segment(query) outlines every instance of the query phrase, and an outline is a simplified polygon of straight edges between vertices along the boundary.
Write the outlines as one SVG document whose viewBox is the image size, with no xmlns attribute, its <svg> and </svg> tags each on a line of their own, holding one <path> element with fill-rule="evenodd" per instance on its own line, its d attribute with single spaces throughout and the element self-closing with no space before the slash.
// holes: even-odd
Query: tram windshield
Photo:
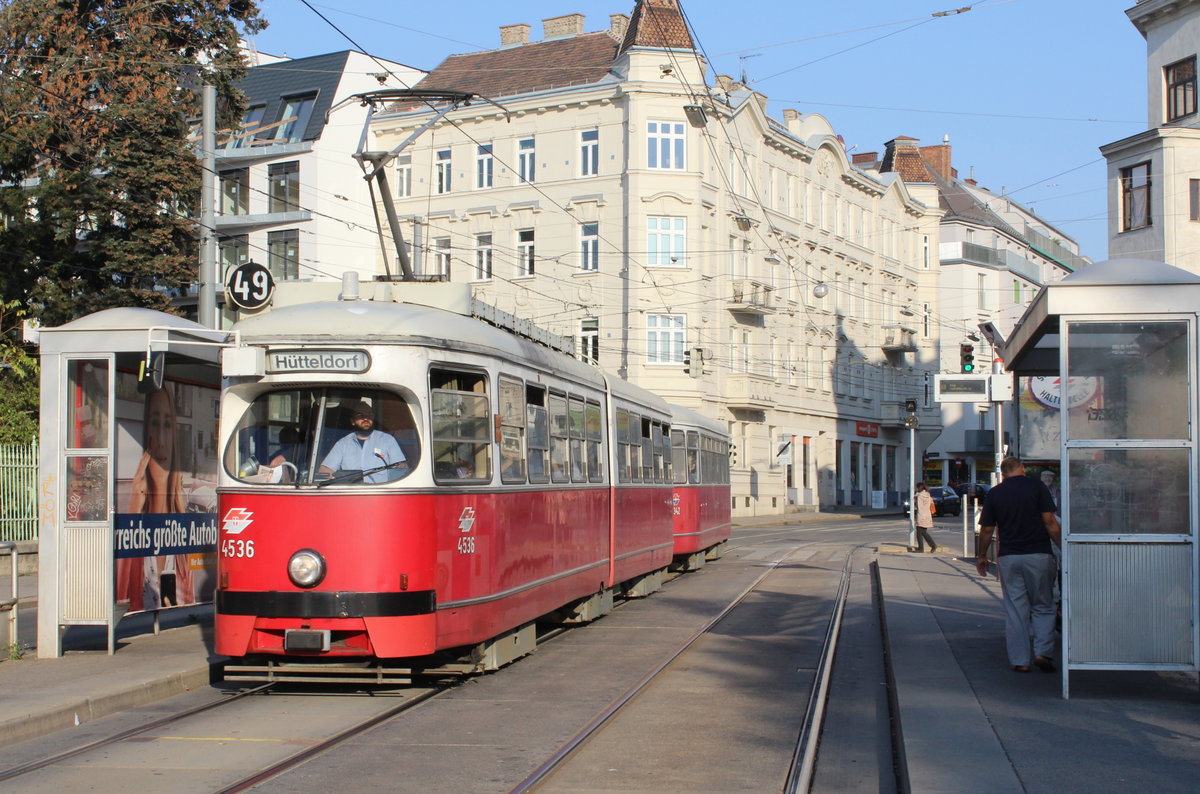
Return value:
<svg viewBox="0 0 1200 794">
<path fill-rule="evenodd" d="M 302 388 L 263 393 L 248 406 L 224 453 L 224 468 L 240 482 L 294 487 L 301 484 L 367 486 L 399 480 L 413 470 L 419 460 L 421 447 L 411 409 L 400 396 L 379 389 Z"/>
</svg>

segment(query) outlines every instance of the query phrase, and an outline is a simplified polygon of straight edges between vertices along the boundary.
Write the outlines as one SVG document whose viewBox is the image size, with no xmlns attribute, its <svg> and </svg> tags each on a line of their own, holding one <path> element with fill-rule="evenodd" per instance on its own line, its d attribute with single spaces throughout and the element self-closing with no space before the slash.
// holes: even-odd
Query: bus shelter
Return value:
<svg viewBox="0 0 1200 794">
<path fill-rule="evenodd" d="M 216 439 L 220 381 L 219 350 L 226 335 L 181 318 L 148 309 L 118 308 L 97 312 L 61 326 L 39 330 L 41 374 L 38 655 L 60 657 L 67 626 L 107 625 L 109 654 L 115 650 L 115 625 L 128 612 L 154 612 L 157 631 L 159 609 L 212 602 L 216 539 Z"/>
<path fill-rule="evenodd" d="M 1157 262 L 1116 258 L 1092 265 L 1041 290 L 1001 349 L 1009 370 L 1058 392 L 1057 441 L 1061 474 L 1062 558 L 1062 695 L 1068 697 L 1071 670 L 1197 670 L 1198 645 L 1197 580 L 1197 324 L 1200 313 L 1200 276 Z"/>
</svg>

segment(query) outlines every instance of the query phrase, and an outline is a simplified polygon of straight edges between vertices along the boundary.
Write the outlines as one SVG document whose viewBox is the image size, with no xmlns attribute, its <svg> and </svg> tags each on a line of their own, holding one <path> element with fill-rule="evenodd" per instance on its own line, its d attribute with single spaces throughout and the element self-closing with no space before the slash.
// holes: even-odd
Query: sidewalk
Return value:
<svg viewBox="0 0 1200 794">
<path fill-rule="evenodd" d="M 1006 657 L 1000 584 L 993 576 L 981 580 L 972 561 L 942 553 L 919 555 L 884 546 L 878 558 L 900 723 L 912 792 L 1194 791 L 1200 775 L 1200 695 L 1195 674 L 1111 671 L 1076 671 L 1071 674 L 1071 700 L 1062 700 L 1061 673 L 1012 673 Z"/>
</svg>

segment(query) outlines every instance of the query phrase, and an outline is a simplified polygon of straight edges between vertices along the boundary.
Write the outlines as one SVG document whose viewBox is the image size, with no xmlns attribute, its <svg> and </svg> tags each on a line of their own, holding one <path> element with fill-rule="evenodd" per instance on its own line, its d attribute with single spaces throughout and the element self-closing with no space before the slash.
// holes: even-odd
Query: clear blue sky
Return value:
<svg viewBox="0 0 1200 794">
<path fill-rule="evenodd" d="M 1136 0 L 980 0 L 964 13 L 934 18 L 933 14 L 965 6 L 956 0 L 851 0 L 839 3 L 781 3 L 776 0 L 712 1 L 682 0 L 682 7 L 714 72 L 739 76 L 744 70 L 755 89 L 770 97 L 769 113 L 780 119 L 784 107 L 824 114 L 855 151 L 882 151 L 882 143 L 903 134 L 933 145 L 949 135 L 956 169 L 996 192 L 1003 188 L 1080 244 L 1082 253 L 1098 261 L 1107 257 L 1105 164 L 1097 148 L 1145 129 L 1145 42 L 1124 13 Z M 607 29 L 610 13 L 631 13 L 635 0 L 512 0 L 502 3 L 454 0 L 420 3 L 368 0 L 336 5 L 322 0 L 260 0 L 261 11 L 271 26 L 253 39 L 260 52 L 301 57 L 352 48 L 421 69 L 433 69 L 446 55 L 497 48 L 501 24 L 530 23 L 532 40 L 540 40 L 542 19 L 570 13 L 586 14 L 585 31 Z"/>
</svg>

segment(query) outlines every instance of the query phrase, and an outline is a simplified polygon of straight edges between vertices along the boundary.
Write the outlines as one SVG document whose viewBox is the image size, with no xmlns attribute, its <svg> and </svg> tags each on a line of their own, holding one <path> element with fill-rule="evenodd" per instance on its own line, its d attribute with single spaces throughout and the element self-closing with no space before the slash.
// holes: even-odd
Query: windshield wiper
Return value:
<svg viewBox="0 0 1200 794">
<path fill-rule="evenodd" d="M 361 471 L 356 470 L 345 473 L 317 483 L 316 488 L 322 488 L 330 485 L 357 482 L 370 475 L 392 468 L 399 466 L 401 462 L 397 462 Z"/>
</svg>

